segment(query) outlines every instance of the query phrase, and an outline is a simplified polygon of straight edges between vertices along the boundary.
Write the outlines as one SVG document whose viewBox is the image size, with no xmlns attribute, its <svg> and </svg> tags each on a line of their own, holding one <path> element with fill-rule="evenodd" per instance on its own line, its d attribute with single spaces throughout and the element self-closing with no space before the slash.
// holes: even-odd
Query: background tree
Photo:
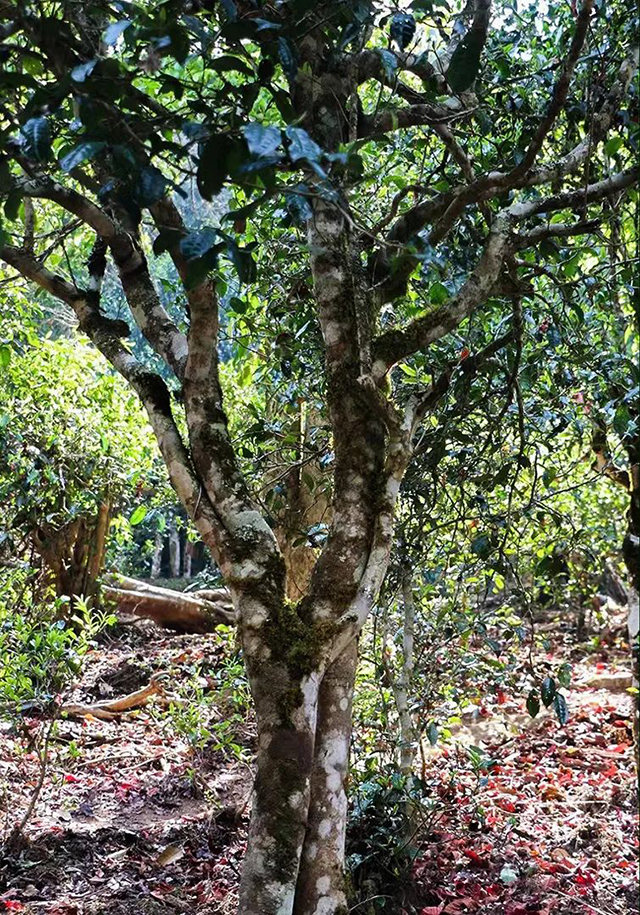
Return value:
<svg viewBox="0 0 640 915">
<path fill-rule="evenodd" d="M 9 355 L 0 377 L 0 491 L 4 554 L 44 567 L 44 591 L 51 585 L 57 597 L 67 598 L 67 611 L 72 611 L 76 595 L 93 598 L 105 561 L 109 529 L 112 518 L 130 505 L 152 464 L 154 448 L 149 436 L 149 429 L 136 398 L 120 378 L 107 371 L 103 358 L 94 348 L 75 340 L 33 340 L 25 345 L 18 340 L 5 344 Z"/>
<path fill-rule="evenodd" d="M 637 63 L 628 48 L 633 20 L 623 2 L 612 7 L 550 5 L 545 19 L 531 6 L 519 12 L 481 0 L 451 10 L 445 22 L 430 2 L 415 2 L 399 13 L 374 2 L 192 3 L 173 1 L 120 12 L 117 4 L 14 6 L 4 13 L 2 85 L 12 91 L 2 107 L 4 211 L 14 221 L 25 198 L 21 225 L 10 222 L 0 256 L 12 269 L 72 307 L 81 328 L 135 390 L 146 408 L 173 486 L 204 542 L 210 547 L 233 598 L 258 720 L 257 775 L 242 890 L 242 913 L 344 912 L 343 862 L 347 769 L 357 637 L 374 604 L 389 562 L 398 490 L 442 376 L 431 366 L 473 355 L 464 338 L 478 324 L 492 353 L 509 348 L 512 401 L 528 332 L 520 303 L 535 280 L 550 241 L 580 245 L 607 219 L 607 201 L 632 185 L 631 153 L 622 112 Z M 217 339 L 232 314 L 251 365 L 257 349 L 272 374 L 310 387 L 319 404 L 312 421 L 329 433 L 332 474 L 332 516 L 305 594 L 295 602 L 286 597 L 286 568 L 271 517 L 251 490 L 223 405 Z M 189 174 L 207 200 L 228 186 L 233 209 L 223 226 L 192 226 L 183 218 L 177 191 Z M 168 310 L 152 278 L 147 227 L 154 233 L 153 254 L 168 252 L 182 281 L 180 317 Z M 104 312 L 100 293 L 108 259 L 113 262 L 128 308 L 127 321 Z M 163 367 L 154 372 L 131 352 L 128 321 L 134 321 Z M 600 151 L 613 133 L 620 139 L 621 167 L 613 171 Z M 87 264 L 81 274 L 46 264 L 60 250 Z M 291 392 L 279 402 L 283 420 L 291 409 Z M 408 385 L 397 366 L 406 363 L 415 371 Z M 286 208 L 286 225 L 273 225 Z"/>
</svg>

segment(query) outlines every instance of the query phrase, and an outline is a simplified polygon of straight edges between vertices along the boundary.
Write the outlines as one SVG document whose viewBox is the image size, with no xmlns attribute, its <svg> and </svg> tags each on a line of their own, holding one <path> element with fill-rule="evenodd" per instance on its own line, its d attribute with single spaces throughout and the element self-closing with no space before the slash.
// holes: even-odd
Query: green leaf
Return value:
<svg viewBox="0 0 640 915">
<path fill-rule="evenodd" d="M 605 153 L 609 156 L 613 156 L 622 146 L 624 141 L 623 141 L 622 137 L 612 137 L 605 143 L 604 147 Z"/>
<path fill-rule="evenodd" d="M 97 154 L 105 148 L 107 144 L 102 141 L 86 141 L 73 148 L 73 149 L 59 160 L 60 167 L 66 172 L 70 172 L 81 164 L 94 158 Z"/>
<path fill-rule="evenodd" d="M 616 410 L 613 421 L 613 427 L 615 431 L 621 438 L 625 436 L 632 421 L 630 410 L 626 404 L 621 404 Z"/>
<path fill-rule="evenodd" d="M 526 701 L 526 707 L 529 714 L 534 719 L 538 714 L 540 710 L 540 702 L 537 691 L 536 689 L 532 689 L 529 694 Z"/>
<path fill-rule="evenodd" d="M 556 695 L 556 685 L 554 679 L 548 676 L 547 676 L 542 683 L 540 690 L 542 701 L 547 708 L 551 705 Z"/>
<path fill-rule="evenodd" d="M 431 285 L 429 293 L 431 302 L 436 305 L 442 304 L 450 298 L 450 293 L 446 286 L 439 282 L 435 282 Z"/>
<path fill-rule="evenodd" d="M 24 139 L 23 144 L 26 152 L 29 157 L 41 162 L 45 162 L 50 158 L 52 137 L 49 121 L 46 117 L 36 117 L 28 120 L 20 129 Z"/>
<path fill-rule="evenodd" d="M 183 237 L 180 243 L 180 249 L 186 260 L 194 260 L 201 257 L 209 251 L 215 245 L 218 240 L 218 232 L 214 229 L 209 227 L 205 227 L 201 229 L 194 231 Z"/>
<path fill-rule="evenodd" d="M 127 19 L 124 19 L 110 24 L 103 33 L 102 40 L 105 46 L 109 47 L 115 44 L 120 36 L 131 24 L 131 20 Z"/>
<path fill-rule="evenodd" d="M 437 743 L 439 737 L 439 733 L 436 725 L 434 722 L 430 722 L 427 728 L 427 737 L 431 746 L 435 746 Z"/>
<path fill-rule="evenodd" d="M 568 719 L 568 709 L 565 697 L 560 693 L 556 693 L 554 697 L 554 707 L 559 723 L 563 726 L 565 725 Z"/>
<path fill-rule="evenodd" d="M 255 123 L 250 123 L 243 128 L 243 133 L 250 153 L 255 156 L 261 157 L 271 155 L 280 146 L 282 139 L 281 132 L 278 128 L 271 126 L 265 126 Z"/>
<path fill-rule="evenodd" d="M 484 38 L 481 32 L 471 29 L 456 48 L 452 56 L 445 75 L 448 83 L 453 92 L 460 93 L 468 89 L 473 83 L 479 71 L 482 51 L 484 44 Z"/>
<path fill-rule="evenodd" d="M 148 510 L 146 506 L 140 504 L 134 511 L 130 517 L 129 521 L 132 526 L 136 526 L 142 522 L 146 516 Z"/>
<path fill-rule="evenodd" d="M 310 162 L 318 160 L 322 154 L 322 149 L 309 135 L 303 128 L 288 126 L 286 129 L 286 135 L 289 140 L 288 152 L 290 159 L 294 162 L 300 159 L 305 159 Z"/>
<path fill-rule="evenodd" d="M 10 363 L 11 359 L 11 350 L 10 346 L 4 344 L 0 346 L 0 369 L 6 369 Z"/>
</svg>

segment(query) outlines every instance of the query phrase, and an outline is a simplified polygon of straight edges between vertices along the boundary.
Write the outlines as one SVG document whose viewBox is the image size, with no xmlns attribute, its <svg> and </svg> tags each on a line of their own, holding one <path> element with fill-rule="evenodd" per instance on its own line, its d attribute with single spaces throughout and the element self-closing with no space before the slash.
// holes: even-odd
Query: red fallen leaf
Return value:
<svg viewBox="0 0 640 915">
<path fill-rule="evenodd" d="M 470 350 L 466 347 L 465 347 L 461 350 L 460 355 L 460 361 L 464 360 L 469 357 L 470 353 Z"/>
<path fill-rule="evenodd" d="M 66 773 L 64 777 L 64 781 L 68 783 L 72 783 L 80 781 L 79 780 L 76 776 L 70 773 Z"/>
<path fill-rule="evenodd" d="M 496 802 L 496 806 L 505 811 L 512 813 L 516 811 L 516 806 L 513 802 L 506 800 L 501 799 Z"/>
<path fill-rule="evenodd" d="M 585 874 L 581 872 L 577 872 L 574 878 L 576 884 L 583 886 L 594 886 L 596 881 L 593 876 L 589 874 Z"/>
<path fill-rule="evenodd" d="M 435 906 L 429 906 L 423 907 L 420 911 L 420 915 L 439 915 L 443 912 L 444 902 L 439 905 Z"/>
<path fill-rule="evenodd" d="M 7 900 L 3 903 L 4 909 L 11 911 L 15 911 L 24 910 L 25 906 L 21 902 L 14 900 Z"/>
<path fill-rule="evenodd" d="M 508 698 L 506 693 L 502 690 L 498 690 L 497 693 L 496 697 L 498 704 L 502 704 L 506 703 L 507 699 Z"/>
<path fill-rule="evenodd" d="M 489 861 L 474 851 L 470 849 L 463 849 L 463 854 L 471 860 L 477 866 L 484 869 L 488 869 L 490 865 Z"/>
<path fill-rule="evenodd" d="M 465 897 L 460 899 L 454 900 L 447 905 L 443 911 L 449 915 L 464 915 L 464 913 L 471 911 L 476 907 L 475 901 L 470 897 Z"/>
</svg>

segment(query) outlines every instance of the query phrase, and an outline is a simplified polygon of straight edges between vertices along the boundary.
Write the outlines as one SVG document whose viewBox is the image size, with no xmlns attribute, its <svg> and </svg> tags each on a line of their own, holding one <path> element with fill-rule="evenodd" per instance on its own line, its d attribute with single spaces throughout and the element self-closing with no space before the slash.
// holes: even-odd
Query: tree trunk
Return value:
<svg viewBox="0 0 640 915">
<path fill-rule="evenodd" d="M 151 580 L 154 580 L 160 577 L 162 554 L 164 543 L 164 538 L 161 531 L 157 531 L 154 540 L 154 550 L 152 556 L 150 575 Z"/>
<path fill-rule="evenodd" d="M 288 611 L 283 593 L 281 606 L 269 609 L 252 603 L 250 610 L 240 609 L 239 615 L 244 624 L 241 633 L 258 725 L 257 767 L 246 856 L 243 864 L 239 911 L 244 915 L 291 915 L 308 819 L 318 698 L 319 676 L 317 671 L 303 672 L 300 665 L 303 648 L 300 642 L 297 661 L 296 641 L 305 637 L 296 625 L 296 616 Z"/>
<path fill-rule="evenodd" d="M 171 524 L 169 531 L 169 550 L 170 578 L 175 579 L 180 577 L 180 538 L 175 524 Z"/>
<path fill-rule="evenodd" d="M 188 539 L 186 539 L 183 554 L 183 577 L 189 581 L 192 577 L 192 564 L 194 548 L 195 544 Z"/>
<path fill-rule="evenodd" d="M 116 603 L 118 610 L 152 620 L 162 627 L 181 632 L 198 633 L 212 632 L 220 624 L 231 625 L 236 621 L 229 594 L 226 590 L 184 593 L 154 586 L 144 582 L 118 575 L 108 576 L 103 587 L 103 597 Z"/>
</svg>

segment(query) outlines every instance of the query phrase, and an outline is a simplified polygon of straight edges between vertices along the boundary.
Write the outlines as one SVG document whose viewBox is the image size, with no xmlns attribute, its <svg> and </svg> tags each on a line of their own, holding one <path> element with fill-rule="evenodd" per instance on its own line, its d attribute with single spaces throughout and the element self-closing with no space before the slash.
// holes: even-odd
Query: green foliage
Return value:
<svg viewBox="0 0 640 915">
<path fill-rule="evenodd" d="M 21 542 L 40 526 L 60 529 L 71 520 L 84 516 L 92 517 L 106 498 L 117 506 L 133 496 L 138 485 L 143 484 L 157 452 L 141 410 L 133 394 L 108 367 L 94 349 L 76 341 L 45 339 L 25 346 L 15 343 L 12 361 L 0 375 L 0 540 L 6 548 L 18 549 Z"/>
<path fill-rule="evenodd" d="M 43 713 L 51 710 L 60 694 L 67 690 L 80 673 L 83 657 L 95 644 L 95 637 L 116 619 L 109 614 L 94 611 L 81 599 L 75 604 L 73 617 L 52 622 L 52 617 L 59 615 L 60 605 L 65 603 L 64 599 L 43 603 L 31 601 L 27 574 L 24 570 L 0 581 L 0 598 L 3 608 L 0 614 L 0 714 L 10 718 L 28 711 Z"/>
<path fill-rule="evenodd" d="M 372 900 L 372 912 L 388 910 L 387 900 L 399 900 L 410 882 L 411 869 L 418 852 L 416 845 L 416 823 L 420 823 L 423 829 L 428 830 L 430 822 L 437 810 L 437 803 L 429 797 L 426 787 L 416 778 L 407 779 L 392 770 L 377 771 L 372 767 L 352 791 L 349 825 L 347 836 L 346 861 L 351 886 L 358 900 Z"/>
</svg>

